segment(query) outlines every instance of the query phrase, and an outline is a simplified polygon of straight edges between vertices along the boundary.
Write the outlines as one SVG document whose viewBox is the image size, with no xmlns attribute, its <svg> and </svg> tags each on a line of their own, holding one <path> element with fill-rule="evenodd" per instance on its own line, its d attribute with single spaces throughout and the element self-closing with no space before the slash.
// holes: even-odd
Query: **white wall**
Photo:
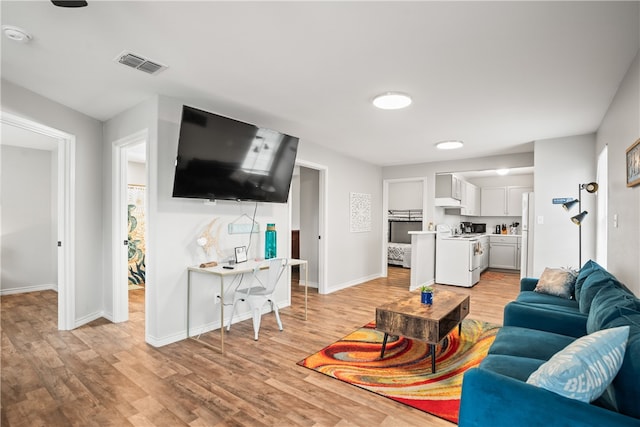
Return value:
<svg viewBox="0 0 640 427">
<path fill-rule="evenodd" d="M 294 173 L 292 177 L 291 190 L 291 226 L 292 230 L 300 230 L 300 168 L 296 166 L 294 169 Z"/>
<path fill-rule="evenodd" d="M 534 264 L 534 276 L 539 277 L 545 267 L 568 267 L 579 268 L 579 251 L 578 247 L 579 229 L 569 218 L 579 213 L 577 205 L 570 213 L 566 211 L 558 204 L 552 204 L 552 199 L 569 197 L 577 199 L 579 195 L 578 184 L 588 183 L 596 180 L 595 134 L 535 141 L 535 170 L 541 172 L 534 174 L 535 187 Z M 582 190 L 582 209 L 590 212 L 582 224 L 582 264 L 595 256 L 596 196 Z M 543 220 L 542 225 L 538 220 L 541 216 Z"/>
<path fill-rule="evenodd" d="M 144 163 L 129 161 L 127 165 L 128 169 L 127 170 L 127 176 L 128 184 L 141 185 L 146 185 L 146 167 Z"/>
<path fill-rule="evenodd" d="M 0 281 L 0 293 L 4 294 L 57 288 L 56 228 L 57 226 L 51 214 L 56 201 L 52 194 L 51 181 L 57 182 L 52 165 L 55 158 L 51 151 L 6 145 L 0 145 L 1 172 L 0 187 L 2 213 L 1 226 L 2 234 L 1 243 L 2 267 Z"/>
<path fill-rule="evenodd" d="M 638 295 L 640 295 L 640 186 L 630 188 L 626 187 L 626 177 L 625 150 L 640 137 L 640 50 L 621 84 L 597 132 L 597 152 L 601 151 L 605 144 L 608 145 L 608 190 L 609 194 L 608 205 L 608 269 Z M 614 215 L 618 216 L 618 227 L 614 227 L 613 222 Z"/>
<path fill-rule="evenodd" d="M 409 181 L 405 182 L 389 182 L 388 199 L 388 210 L 421 210 L 423 207 L 423 181 Z"/>
<path fill-rule="evenodd" d="M 323 237 L 328 248 L 326 264 L 327 270 L 327 291 L 331 292 L 381 276 L 380 254 L 383 230 L 381 229 L 382 213 L 382 185 L 381 168 L 327 149 L 310 141 L 302 140 L 298 155 L 298 159 L 327 167 L 328 216 L 327 221 L 328 235 Z M 350 192 L 371 194 L 372 210 L 372 230 L 368 232 L 351 233 L 349 228 Z"/>
<path fill-rule="evenodd" d="M 101 193 L 102 153 L 101 154 L 102 126 L 101 122 L 2 79 L 2 111 L 17 115 L 76 136 L 75 161 L 75 245 L 76 258 L 74 263 L 76 287 L 75 291 L 76 305 L 75 309 L 76 325 L 85 323 L 102 315 L 102 296 L 100 292 L 103 284 L 103 255 L 100 239 L 103 221 Z"/>
</svg>

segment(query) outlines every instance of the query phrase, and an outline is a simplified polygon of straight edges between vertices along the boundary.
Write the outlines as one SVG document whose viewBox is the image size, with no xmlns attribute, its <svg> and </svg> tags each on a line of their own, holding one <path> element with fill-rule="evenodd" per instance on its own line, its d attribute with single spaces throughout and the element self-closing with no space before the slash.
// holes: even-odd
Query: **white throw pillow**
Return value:
<svg viewBox="0 0 640 427">
<path fill-rule="evenodd" d="M 598 398 L 615 378 L 623 362 L 629 331 L 629 325 L 614 328 L 601 330 L 578 339 L 554 355 L 527 378 L 527 383 L 543 388 L 563 396 L 589 403 Z"/>
</svg>

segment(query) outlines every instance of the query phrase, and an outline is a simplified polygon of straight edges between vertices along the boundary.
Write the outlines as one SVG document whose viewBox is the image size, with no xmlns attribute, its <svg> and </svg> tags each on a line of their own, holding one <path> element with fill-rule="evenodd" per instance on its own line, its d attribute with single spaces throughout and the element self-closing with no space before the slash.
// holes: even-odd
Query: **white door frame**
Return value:
<svg viewBox="0 0 640 427">
<path fill-rule="evenodd" d="M 326 166 L 303 160 L 297 160 L 295 165 L 319 171 L 319 209 L 318 228 L 319 232 L 318 247 L 318 290 L 319 294 L 324 294 L 328 293 L 326 280 L 328 268 L 328 259 L 327 255 L 328 241 L 328 192 L 327 188 L 328 176 L 328 169 Z M 289 227 L 291 230 L 291 213 L 289 216 L 290 222 Z"/>
<path fill-rule="evenodd" d="M 76 140 L 75 136 L 59 130 L 25 118 L 2 111 L 0 118 L 0 123 L 13 126 L 53 138 L 58 141 L 57 148 L 57 188 L 58 192 L 57 201 L 58 222 L 57 227 L 58 235 L 58 330 L 72 330 L 75 326 L 75 272 L 74 268 L 75 260 L 75 144 Z"/>
<path fill-rule="evenodd" d="M 148 130 L 144 129 L 133 134 L 117 140 L 112 143 L 112 247 L 112 319 L 114 323 L 127 321 L 129 312 L 128 308 L 128 286 L 124 286 L 128 283 L 128 246 L 127 242 L 128 236 L 127 195 L 127 148 L 148 141 Z M 145 211 L 148 211 L 147 204 L 145 197 Z M 146 149 L 148 154 L 148 146 Z"/>
<path fill-rule="evenodd" d="M 388 233 L 389 187 L 389 183 L 412 182 L 422 182 L 422 209 L 423 213 L 422 226 L 422 230 L 425 230 L 425 223 L 427 207 L 427 177 L 415 177 L 411 178 L 384 179 L 383 184 L 382 207 L 383 205 L 382 225 L 382 229 L 387 231 L 382 233 L 381 252 L 381 277 L 388 277 L 388 251 L 387 247 L 388 239 Z"/>
</svg>

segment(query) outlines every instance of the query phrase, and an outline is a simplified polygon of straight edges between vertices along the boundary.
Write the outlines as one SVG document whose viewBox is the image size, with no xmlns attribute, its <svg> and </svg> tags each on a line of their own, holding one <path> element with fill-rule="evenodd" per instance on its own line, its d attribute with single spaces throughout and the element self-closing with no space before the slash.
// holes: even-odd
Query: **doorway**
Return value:
<svg viewBox="0 0 640 427">
<path fill-rule="evenodd" d="M 23 134 L 47 138 L 45 150 L 51 150 L 52 180 L 56 182 L 51 187 L 53 195 L 51 201 L 52 213 L 56 218 L 54 226 L 56 239 L 51 239 L 57 248 L 53 257 L 57 270 L 58 312 L 58 330 L 72 330 L 75 326 L 75 276 L 73 267 L 75 256 L 74 238 L 75 234 L 75 184 L 74 180 L 75 174 L 74 164 L 75 158 L 75 136 L 30 120 L 2 111 L 0 122 L 3 126 L 3 135 L 7 129 L 23 132 Z M 30 140 L 33 138 L 24 138 Z"/>
<path fill-rule="evenodd" d="M 292 187 L 292 201 L 290 205 L 290 229 L 294 230 L 293 224 L 299 226 L 300 258 L 308 261 L 307 266 L 310 287 L 317 287 L 320 294 L 327 294 L 326 278 L 327 266 L 326 257 L 327 239 L 326 221 L 327 213 L 327 195 L 326 186 L 328 170 L 325 166 L 299 160 L 295 165 L 300 172 L 298 176 L 299 182 Z M 299 212 L 292 211 L 299 208 Z"/>
<path fill-rule="evenodd" d="M 421 186 L 417 193 L 421 193 L 421 202 L 420 202 L 422 213 L 422 230 L 425 230 L 425 221 L 426 203 L 427 197 L 426 193 L 427 187 L 427 178 L 416 178 L 388 179 L 383 180 L 383 201 L 382 230 L 386 230 L 386 232 L 382 233 L 381 252 L 381 277 L 388 277 L 388 258 L 389 224 L 389 209 L 391 208 L 390 195 L 390 187 L 396 184 L 408 184 L 415 183 Z M 411 209 L 415 207 L 411 206 L 399 206 L 403 208 Z"/>
<path fill-rule="evenodd" d="M 146 129 L 114 142 L 112 146 L 112 167 L 113 187 L 112 212 L 113 223 L 112 254 L 113 258 L 112 285 L 112 321 L 116 323 L 129 320 L 129 289 L 139 291 L 145 289 L 147 285 L 146 276 L 147 259 L 146 254 L 146 243 L 147 238 L 146 215 L 148 208 L 146 190 L 148 173 L 147 160 L 147 145 L 148 133 Z"/>
</svg>

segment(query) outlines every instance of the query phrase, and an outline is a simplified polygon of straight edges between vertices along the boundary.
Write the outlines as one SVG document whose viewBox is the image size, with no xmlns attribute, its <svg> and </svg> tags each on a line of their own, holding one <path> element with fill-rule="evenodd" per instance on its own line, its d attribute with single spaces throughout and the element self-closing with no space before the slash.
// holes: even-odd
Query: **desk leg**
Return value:
<svg viewBox="0 0 640 427">
<path fill-rule="evenodd" d="M 190 314 L 190 289 L 191 283 L 190 279 L 191 275 L 191 271 L 189 269 L 187 272 L 187 317 L 186 324 L 187 340 L 190 336 L 190 326 L 189 322 Z"/>
<path fill-rule="evenodd" d="M 306 263 L 304 263 L 305 269 L 305 314 L 304 319 L 306 322 L 307 318 L 307 307 L 308 287 L 308 262 Z"/>
<path fill-rule="evenodd" d="M 220 343 L 221 351 L 224 355 L 224 288 L 224 276 L 221 276 L 220 281 L 221 285 L 221 289 L 220 300 L 221 302 L 220 309 L 221 315 L 220 313 L 221 318 L 220 337 Z"/>
</svg>

